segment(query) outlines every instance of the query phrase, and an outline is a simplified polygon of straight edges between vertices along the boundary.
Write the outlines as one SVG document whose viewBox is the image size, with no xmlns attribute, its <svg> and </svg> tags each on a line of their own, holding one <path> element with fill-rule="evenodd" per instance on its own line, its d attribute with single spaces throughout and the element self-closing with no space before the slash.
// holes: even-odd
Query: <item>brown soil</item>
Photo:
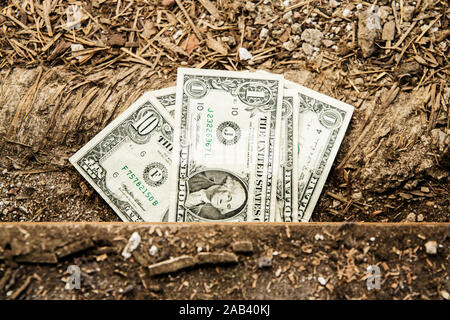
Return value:
<svg viewBox="0 0 450 320">
<path fill-rule="evenodd" d="M 49 299 L 293 299 L 448 299 L 450 284 L 448 269 L 450 232 L 450 224 L 314 224 L 173 224 L 69 224 L 0 224 L 0 298 Z M 195 257 L 206 253 L 217 253 L 237 257 L 237 261 L 225 264 L 216 259 L 208 264 L 196 264 L 176 272 L 165 273 L 169 268 L 162 268 L 163 275 L 151 276 L 150 271 L 154 264 L 187 255 Z M 81 271 L 81 289 L 65 290 L 65 284 L 70 276 L 66 271 L 69 265 L 77 265 Z M 380 267 L 380 289 L 367 290 L 367 268 L 370 264 Z M 122 257 L 123 250 L 133 232 L 138 232 L 142 240 L 129 259 Z M 435 241 L 437 253 L 427 253 L 424 245 L 430 241 Z M 236 252 L 238 242 L 251 242 L 245 253 Z M 270 264 L 265 267 L 258 266 L 262 257 Z M 149 249 L 153 246 L 157 247 L 156 254 L 150 256 Z"/>
<path fill-rule="evenodd" d="M 49 12 L 53 33 L 63 35 L 44 51 L 40 51 L 20 32 L 25 24 L 35 37 L 36 27 L 32 19 L 39 11 L 7 5 L 0 9 L 5 37 L 0 43 L 0 221 L 119 221 L 118 217 L 70 165 L 67 159 L 145 91 L 169 86 L 175 82 L 175 69 L 181 65 L 223 69 L 262 69 L 283 74 L 289 79 L 355 106 L 355 113 L 311 221 L 450 221 L 449 198 L 449 128 L 448 105 L 450 94 L 448 83 L 448 9 L 445 2 L 418 1 L 412 17 L 408 16 L 409 1 L 403 1 L 404 7 L 393 12 L 389 1 L 377 1 L 381 11 L 381 25 L 393 20 L 398 22 L 396 36 L 391 45 L 399 50 L 382 49 L 390 43 L 378 37 L 372 43 L 378 48 L 366 58 L 358 44 L 358 37 L 365 27 L 357 24 L 358 14 L 368 8 L 357 9 L 355 1 L 343 1 L 335 8 L 316 1 L 302 5 L 293 1 L 289 9 L 270 2 L 253 7 L 250 1 L 219 1 L 213 5 L 219 10 L 188 1 L 182 2 L 197 29 L 186 23 L 185 13 L 176 5 L 165 7 L 161 4 L 141 6 L 138 2 L 113 19 L 120 10 L 112 0 L 99 6 L 90 2 L 82 7 L 92 16 L 85 15 L 81 27 L 73 32 L 84 40 L 70 40 L 71 32 L 53 30 L 57 24 L 66 21 L 65 3 L 57 1 Z M 318 52 L 311 58 L 303 48 L 303 31 L 309 28 L 322 32 L 322 43 L 316 44 Z M 86 62 L 73 57 L 68 46 L 81 41 L 87 49 L 105 48 L 86 55 Z M 239 40 L 256 56 L 262 57 L 249 64 L 236 56 Z M 127 51 L 139 53 L 148 61 L 156 63 L 150 67 L 120 50 L 122 44 Z M 263 28 L 269 29 L 268 38 L 263 41 L 257 38 Z M 35 56 L 25 54 L 17 42 L 36 52 Z M 183 32 L 181 38 L 172 43 L 174 34 L 179 27 Z M 193 41 L 202 35 L 206 39 L 214 38 L 225 50 L 210 40 Z M 182 50 L 189 50 L 184 40 L 193 48 L 192 54 L 185 56 Z M 294 49 L 286 47 L 285 42 L 295 43 Z M 203 21 L 218 28 L 199 23 L 204 13 Z M 149 45 L 147 37 L 158 44 Z M 433 29 L 425 29 L 434 20 Z"/>
<path fill-rule="evenodd" d="M 382 40 L 388 36 L 371 30 L 358 15 L 369 8 L 367 2 L 358 10 L 359 1 L 344 0 L 335 8 L 326 1 L 291 1 L 287 8 L 278 1 L 189 1 L 182 1 L 183 11 L 174 1 L 154 2 L 134 1 L 131 7 L 124 1 L 78 1 L 84 9 L 81 29 L 65 31 L 67 1 L 51 1 L 49 5 L 23 6 L 11 1 L 0 1 L 0 222 L 37 221 L 119 221 L 118 217 L 68 162 L 68 158 L 146 91 L 174 85 L 178 66 L 235 70 L 258 69 L 284 74 L 286 78 L 353 105 L 355 112 L 312 218 L 314 222 L 450 222 L 449 156 L 450 134 L 449 99 L 449 11 L 447 1 L 400 1 L 402 6 L 391 6 L 391 0 L 376 1 L 381 11 L 381 27 L 394 20 L 395 26 L 394 40 Z M 400 298 L 438 299 L 448 297 L 449 288 L 448 263 L 449 224 L 434 225 L 424 223 L 413 225 L 290 225 L 154 225 L 115 224 L 109 225 L 20 225 L 0 224 L 0 298 Z M 255 249 L 252 254 L 238 254 L 238 263 L 227 265 L 197 266 L 166 276 L 148 277 L 146 264 L 185 254 L 195 256 L 199 246 L 206 251 L 231 252 L 230 245 L 237 240 L 251 240 Z M 84 273 L 82 291 L 64 291 L 65 271 L 70 264 L 79 265 Z M 383 278 L 381 291 L 367 291 L 363 277 L 369 263 L 381 266 Z M 143 240 L 133 257 L 125 261 L 120 253 L 133 230 L 139 230 Z M 322 32 L 322 42 L 312 47 L 303 34 L 307 28 Z M 271 255 L 278 250 L 271 268 L 259 269 L 256 262 L 263 255 Z M 436 255 L 425 254 L 423 246 L 430 239 L 441 245 Z M 240 46 L 247 48 L 255 57 L 253 62 L 239 60 L 237 51 Z M 70 48 L 71 43 L 85 45 L 81 60 Z M 146 253 L 152 243 L 159 248 L 160 256 L 150 259 Z M 326 287 L 318 283 L 319 275 L 328 280 Z M 58 248 L 72 254 L 58 257 Z M 315 240 L 315 234 L 323 235 L 325 240 Z M 268 29 L 267 38 L 260 36 Z"/>
</svg>

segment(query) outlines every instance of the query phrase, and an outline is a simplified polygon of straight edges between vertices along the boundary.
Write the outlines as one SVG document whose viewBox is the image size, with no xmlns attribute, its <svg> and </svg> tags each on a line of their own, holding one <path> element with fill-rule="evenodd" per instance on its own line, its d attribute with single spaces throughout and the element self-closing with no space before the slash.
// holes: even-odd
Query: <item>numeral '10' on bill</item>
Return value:
<svg viewBox="0 0 450 320">
<path fill-rule="evenodd" d="M 97 135 L 86 145 L 69 159 L 74 166 L 124 221 L 167 221 L 169 200 L 167 195 L 170 191 L 168 178 L 171 162 L 173 127 L 171 116 L 151 94 L 146 93 Z"/>
</svg>

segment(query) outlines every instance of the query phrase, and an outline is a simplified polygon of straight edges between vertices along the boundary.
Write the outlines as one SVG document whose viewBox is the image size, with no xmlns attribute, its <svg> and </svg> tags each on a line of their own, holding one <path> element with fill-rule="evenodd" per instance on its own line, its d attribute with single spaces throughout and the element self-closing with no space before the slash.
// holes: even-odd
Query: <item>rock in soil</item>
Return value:
<svg viewBox="0 0 450 320">
<path fill-rule="evenodd" d="M 253 245 L 251 241 L 237 241 L 232 244 L 232 248 L 234 252 L 239 253 L 252 253 L 253 251 Z"/>
<path fill-rule="evenodd" d="M 435 241 L 427 241 L 429 242 L 425 243 L 425 247 L 427 254 L 434 255 L 437 253 L 437 242 Z"/>
<path fill-rule="evenodd" d="M 378 6 L 374 5 L 366 10 L 360 13 L 358 23 L 358 43 L 361 49 L 364 59 L 370 56 L 374 53 L 376 48 L 375 44 L 375 40 L 379 39 L 381 29 L 380 20 L 379 10 Z"/>
</svg>

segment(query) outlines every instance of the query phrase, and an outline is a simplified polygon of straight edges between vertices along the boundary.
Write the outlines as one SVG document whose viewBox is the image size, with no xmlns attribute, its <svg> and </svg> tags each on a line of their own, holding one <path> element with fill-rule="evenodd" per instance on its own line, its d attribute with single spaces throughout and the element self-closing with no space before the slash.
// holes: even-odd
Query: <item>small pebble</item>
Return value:
<svg viewBox="0 0 450 320">
<path fill-rule="evenodd" d="M 324 236 L 321 234 L 316 234 L 314 238 L 315 238 L 316 241 L 324 240 Z"/>
<path fill-rule="evenodd" d="M 158 248 L 154 245 L 153 244 L 149 250 L 149 254 L 152 256 L 155 256 L 158 252 Z"/>
<path fill-rule="evenodd" d="M 404 21 L 410 21 L 412 20 L 414 16 L 415 6 L 404 6 L 403 11 L 403 15 Z"/>
<path fill-rule="evenodd" d="M 259 36 L 260 39 L 263 40 L 267 38 L 269 31 L 267 28 L 262 28 Z"/>
<path fill-rule="evenodd" d="M 272 267 L 272 258 L 268 257 L 260 257 L 258 261 L 258 267 L 261 268 L 267 268 Z"/>
<path fill-rule="evenodd" d="M 433 255 L 437 254 L 437 242 L 435 241 L 428 241 L 425 245 L 426 252 L 427 254 L 431 254 Z"/>
<path fill-rule="evenodd" d="M 302 45 L 302 49 L 306 56 L 311 56 L 313 53 L 313 46 L 311 44 L 307 43 L 303 43 Z"/>
<path fill-rule="evenodd" d="M 253 58 L 252 54 L 245 48 L 241 47 L 240 47 L 238 51 L 239 52 L 239 56 L 240 60 L 249 60 Z"/>
<path fill-rule="evenodd" d="M 356 85 L 362 85 L 366 82 L 363 81 L 365 80 L 361 78 L 356 78 L 354 82 Z"/>
<path fill-rule="evenodd" d="M 328 48 L 334 45 L 336 43 L 332 40 L 326 39 L 321 42 L 326 46 L 324 47 L 327 47 Z M 352 196 L 353 198 L 353 195 Z"/>
<path fill-rule="evenodd" d="M 440 294 L 444 299 L 449 300 L 450 300 L 450 295 L 447 291 L 443 290 L 442 291 L 441 289 Z"/>
<path fill-rule="evenodd" d="M 389 21 L 384 24 L 382 32 L 382 40 L 387 41 L 393 41 L 395 37 L 395 30 L 396 32 L 395 26 L 395 22 L 393 21 Z"/>
<path fill-rule="evenodd" d="M 329 3 L 329 5 L 333 8 L 335 8 L 339 6 L 340 4 L 340 2 L 336 0 L 330 0 Z"/>
<path fill-rule="evenodd" d="M 287 21 L 290 21 L 293 15 L 293 12 L 291 11 L 289 11 L 283 15 L 283 19 Z"/>
<path fill-rule="evenodd" d="M 168 8 L 172 7 L 175 3 L 175 0 L 162 0 L 162 3 L 161 3 L 163 7 Z"/>
<path fill-rule="evenodd" d="M 275 273 L 275 276 L 278 277 L 280 276 L 282 271 L 280 267 Z"/>
<path fill-rule="evenodd" d="M 291 28 L 291 32 L 294 34 L 296 34 L 300 35 L 302 32 L 301 24 L 297 23 L 293 23 L 295 24 L 292 24 Z"/>
<path fill-rule="evenodd" d="M 84 46 L 81 44 L 72 44 L 71 47 L 71 51 L 74 52 L 84 50 Z M 83 55 L 79 55 L 75 57 L 78 59 L 79 60 L 83 58 Z"/>
<path fill-rule="evenodd" d="M 284 48 L 289 51 L 293 51 L 296 47 L 294 43 L 291 41 L 286 41 L 288 42 L 284 42 L 283 45 Z"/>
<path fill-rule="evenodd" d="M 307 29 L 302 32 L 301 37 L 302 40 L 312 45 L 317 47 L 321 45 L 321 41 L 323 36 L 321 31 L 316 29 Z"/>
<path fill-rule="evenodd" d="M 320 276 L 319 278 L 318 276 L 318 279 L 319 283 L 323 286 L 325 286 L 327 282 L 327 280 Z"/>
<path fill-rule="evenodd" d="M 406 220 L 405 218 L 406 222 L 415 222 L 416 220 L 416 214 L 414 213 L 409 213 L 406 218 Z"/>
<path fill-rule="evenodd" d="M 129 239 L 129 240 L 122 252 L 122 256 L 126 259 L 130 258 L 131 257 L 131 253 L 138 247 L 141 241 L 141 238 L 139 234 L 140 233 L 134 232 L 133 233 Z"/>
<path fill-rule="evenodd" d="M 250 12 L 254 12 L 256 9 L 256 4 L 250 1 L 247 1 L 245 6 L 246 10 L 248 10 Z"/>
<path fill-rule="evenodd" d="M 351 16 L 352 12 L 352 11 L 348 9 L 344 9 L 343 13 L 343 17 L 347 17 L 346 18 L 350 16 Z"/>
</svg>

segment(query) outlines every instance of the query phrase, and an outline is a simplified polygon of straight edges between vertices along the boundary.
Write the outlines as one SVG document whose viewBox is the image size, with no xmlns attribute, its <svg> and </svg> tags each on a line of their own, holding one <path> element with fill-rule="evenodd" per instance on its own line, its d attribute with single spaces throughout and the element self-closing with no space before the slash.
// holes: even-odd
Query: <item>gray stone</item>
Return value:
<svg viewBox="0 0 450 320">
<path fill-rule="evenodd" d="M 340 2 L 336 0 L 330 0 L 329 3 L 329 5 L 333 8 L 337 8 L 340 4 Z"/>
<path fill-rule="evenodd" d="M 296 47 L 294 43 L 293 42 L 289 40 L 289 41 L 284 42 L 283 45 L 284 48 L 289 51 L 293 51 Z"/>
<path fill-rule="evenodd" d="M 395 22 L 393 21 L 389 21 L 384 24 L 382 34 L 382 40 L 387 41 L 393 41 L 395 36 Z"/>
<path fill-rule="evenodd" d="M 380 18 L 378 6 L 374 5 L 366 10 L 360 13 L 358 23 L 358 43 L 361 50 L 364 58 L 371 56 L 376 50 L 375 42 L 380 36 L 381 31 Z"/>
<path fill-rule="evenodd" d="M 303 43 L 302 46 L 302 48 L 306 56 L 311 56 L 313 53 L 314 49 L 312 45 L 308 43 Z"/>
<path fill-rule="evenodd" d="M 406 218 L 406 222 L 414 222 L 416 221 L 416 217 L 415 213 L 409 213 Z"/>
<path fill-rule="evenodd" d="M 413 6 L 404 6 L 403 11 L 403 15 L 404 21 L 411 21 L 413 19 L 414 15 L 415 7 Z"/>
<path fill-rule="evenodd" d="M 298 23 L 294 23 L 293 25 L 292 23 L 291 30 L 293 34 L 297 34 L 300 35 L 302 31 L 301 25 Z"/>
<path fill-rule="evenodd" d="M 264 257 L 260 257 L 258 261 L 258 267 L 261 268 L 267 268 L 272 267 L 272 258 L 270 257 L 262 256 Z"/>
<path fill-rule="evenodd" d="M 321 45 L 321 41 L 323 36 L 321 31 L 316 29 L 307 29 L 305 30 L 304 30 L 301 36 L 301 39 L 306 42 L 312 45 L 313 46 L 319 47 Z"/>
<path fill-rule="evenodd" d="M 437 242 L 435 241 L 428 241 L 425 245 L 426 253 L 429 254 L 433 255 L 437 254 Z"/>
</svg>

